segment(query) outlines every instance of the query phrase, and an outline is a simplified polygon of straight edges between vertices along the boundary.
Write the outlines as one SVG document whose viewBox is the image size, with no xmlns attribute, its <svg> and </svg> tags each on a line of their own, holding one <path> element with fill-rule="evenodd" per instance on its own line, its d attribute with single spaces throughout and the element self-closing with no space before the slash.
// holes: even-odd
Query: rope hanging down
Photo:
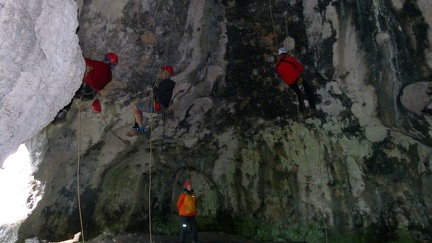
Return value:
<svg viewBox="0 0 432 243">
<path fill-rule="evenodd" d="M 273 21 L 272 5 L 271 0 L 269 0 L 269 7 L 271 19 L 274 32 L 274 36 L 277 49 L 280 46 L 278 40 L 277 41 L 277 36 L 274 20 Z"/>
<path fill-rule="evenodd" d="M 150 137 L 149 148 L 150 146 L 150 151 L 149 155 L 150 157 L 149 162 L 149 176 L 148 195 L 148 203 L 149 223 L 149 234 L 150 242 L 154 242 L 152 240 L 152 223 L 151 204 L 151 195 L 152 175 L 152 170 L 151 172 L 153 156 L 152 153 L 152 140 Z M 154 85 L 156 85 L 158 77 L 157 73 L 154 84 L 151 90 L 151 93 L 150 98 L 152 102 L 152 106 L 150 120 L 150 136 L 153 132 L 153 115 L 154 105 L 153 100 L 152 100 L 154 96 L 153 95 Z M 158 73 L 160 69 L 160 67 L 158 67 Z"/>
<path fill-rule="evenodd" d="M 157 1 L 157 6 L 152 20 L 148 26 L 144 29 L 141 28 L 139 15 L 139 11 L 137 11 L 137 17 L 138 27 L 141 31 L 145 32 L 149 30 L 151 26 L 153 26 L 155 22 L 157 13 L 159 8 L 160 2 L 160 0 Z M 139 5 L 140 0 L 136 1 L 138 2 L 138 7 Z"/>
<path fill-rule="evenodd" d="M 103 113 L 100 113 L 102 118 L 104 121 L 106 125 L 109 129 L 113 135 L 123 142 L 125 145 L 129 145 L 129 142 L 124 140 L 117 135 L 109 126 L 104 116 L 103 117 Z"/>
<path fill-rule="evenodd" d="M 82 237 L 83 243 L 85 242 L 83 225 L 82 212 L 81 208 L 80 189 L 80 149 L 81 143 L 80 145 L 81 129 L 81 104 L 82 96 L 80 96 L 79 103 L 79 109 L 78 116 L 79 114 L 78 125 L 77 144 L 77 196 L 80 221 L 80 225 L 82 234 Z"/>
</svg>

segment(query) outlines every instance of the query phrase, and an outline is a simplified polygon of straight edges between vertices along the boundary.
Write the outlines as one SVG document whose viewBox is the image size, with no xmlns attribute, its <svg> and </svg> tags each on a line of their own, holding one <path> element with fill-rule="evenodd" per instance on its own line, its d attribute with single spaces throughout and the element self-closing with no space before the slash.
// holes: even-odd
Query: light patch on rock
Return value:
<svg viewBox="0 0 432 243">
<path fill-rule="evenodd" d="M 129 0 L 118 0 L 114 2 L 110 2 L 110 4 L 106 4 L 106 1 L 102 0 L 93 0 L 89 6 L 89 11 L 96 13 L 102 16 L 103 16 L 104 19 L 109 20 L 109 22 L 114 22 L 121 19 L 123 15 L 123 10 L 125 6 L 129 3 Z M 141 7 L 148 6 L 147 4 L 141 4 Z"/>
<path fill-rule="evenodd" d="M 372 125 L 374 124 L 367 125 L 364 127 L 365 131 L 366 138 L 370 141 L 373 142 L 378 142 L 383 140 L 387 137 L 388 133 L 388 128 L 377 123 L 378 124 Z"/>
<path fill-rule="evenodd" d="M 355 159 L 354 160 L 351 156 L 347 156 L 345 163 L 346 162 L 347 169 L 349 176 L 349 180 L 351 188 L 352 193 L 355 198 L 359 198 L 364 190 L 365 188 L 365 183 L 363 179 L 363 173 L 361 168 L 357 163 Z"/>
<path fill-rule="evenodd" d="M 432 43 L 432 33 L 431 29 L 432 23 L 432 15 L 430 14 L 432 11 L 432 5 L 430 0 L 418 0 L 417 3 L 418 6 L 420 11 L 422 12 L 422 16 L 429 27 L 427 33 L 428 39 L 428 43 Z M 429 68 L 432 69 L 432 50 L 429 46 L 429 48 L 425 48 L 425 52 L 426 62 Z"/>
<path fill-rule="evenodd" d="M 156 41 L 156 37 L 153 32 L 149 31 L 145 32 L 145 33 L 141 35 L 141 41 L 142 41 L 144 45 L 149 46 L 155 45 L 157 40 Z"/>
<path fill-rule="evenodd" d="M 342 90 L 339 87 L 338 83 L 336 82 L 330 82 L 326 84 L 325 89 L 321 89 L 316 92 L 321 96 L 322 101 L 319 108 L 329 114 L 336 115 L 337 115 L 345 109 L 342 104 L 341 100 L 334 97 L 331 95 L 339 95 L 343 94 Z"/>
<path fill-rule="evenodd" d="M 303 5 L 305 18 L 305 22 L 309 23 L 306 28 L 308 40 L 310 44 L 311 45 L 315 45 L 322 41 L 322 35 L 323 25 L 322 27 L 323 20 L 320 14 L 317 13 L 316 6 L 318 5 L 318 1 L 316 0 L 313 0 L 309 1 L 303 1 Z"/>
<path fill-rule="evenodd" d="M 428 89 L 432 89 L 432 82 L 416 82 L 405 87 L 402 91 L 400 98 L 401 103 L 406 109 L 419 115 L 421 115 L 423 110 L 429 105 L 431 104 L 432 98 L 432 92 L 428 93 Z"/>
<path fill-rule="evenodd" d="M 219 78 L 223 78 L 225 75 L 225 71 L 222 66 L 216 65 L 209 65 L 206 71 L 206 79 L 207 88 L 208 92 L 211 92 L 213 88 L 214 85 L 218 79 Z"/>
<path fill-rule="evenodd" d="M 179 49 L 180 53 L 184 53 L 181 60 L 177 61 L 180 63 L 188 63 L 188 65 L 183 72 L 177 75 L 179 80 L 185 79 L 192 71 L 196 70 L 197 67 L 201 62 L 203 58 L 203 54 L 200 49 L 200 38 L 203 31 L 198 31 L 202 28 L 205 6 L 205 1 L 191 1 L 189 5 L 187 18 L 185 28 L 184 26 L 186 32 L 190 27 L 192 30 L 192 39 L 185 35 L 185 38 L 189 38 L 180 41 Z M 186 53 L 192 53 L 191 57 Z"/>
<path fill-rule="evenodd" d="M 356 203 L 358 207 L 361 214 L 364 215 L 368 215 L 370 214 L 372 210 L 371 211 L 371 206 L 368 204 L 366 200 L 362 198 L 358 198 L 357 202 Z"/>
<path fill-rule="evenodd" d="M 336 117 L 332 116 L 330 120 L 323 124 L 323 130 L 330 134 L 334 135 L 335 134 L 340 134 L 342 131 L 338 123 L 338 121 Z"/>
<path fill-rule="evenodd" d="M 426 63 L 428 66 L 428 67 L 432 69 L 432 49 L 428 48 L 426 48 L 425 51 L 425 55 Z M 431 40 L 432 40 L 432 37 L 428 38 Z M 432 31 L 427 32 L 429 33 L 432 32 Z"/>
<path fill-rule="evenodd" d="M 331 25 L 327 20 L 325 23 L 324 21 L 322 32 L 322 38 L 326 39 L 327 38 L 331 37 L 333 33 L 333 30 Z"/>
<path fill-rule="evenodd" d="M 384 32 L 380 32 L 376 34 L 375 39 L 378 44 L 382 46 L 383 45 L 387 44 L 390 40 L 390 35 L 388 33 Z"/>
<path fill-rule="evenodd" d="M 392 6 L 396 9 L 394 10 L 400 11 L 403 7 L 405 1 L 403 0 L 391 0 L 391 2 Z"/>
<path fill-rule="evenodd" d="M 291 51 L 295 49 L 295 40 L 291 37 L 287 36 L 289 37 L 286 37 L 283 41 L 283 46 L 287 49 L 285 50 Z"/>
</svg>

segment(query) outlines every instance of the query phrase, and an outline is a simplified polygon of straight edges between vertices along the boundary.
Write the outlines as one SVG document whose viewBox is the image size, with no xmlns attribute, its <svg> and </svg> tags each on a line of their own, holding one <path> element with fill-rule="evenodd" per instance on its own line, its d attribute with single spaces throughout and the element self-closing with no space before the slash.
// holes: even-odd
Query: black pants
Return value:
<svg viewBox="0 0 432 243">
<path fill-rule="evenodd" d="M 180 216 L 181 225 L 180 242 L 180 243 L 184 243 L 186 238 L 186 233 L 187 225 L 189 224 L 191 228 L 192 234 L 192 238 L 193 242 L 197 242 L 197 230 L 196 217 L 194 216 Z"/>
<path fill-rule="evenodd" d="M 82 84 L 78 90 L 76 92 L 74 97 L 83 99 L 84 100 L 91 100 L 95 98 L 97 93 L 98 92 L 89 85 L 85 83 L 82 83 Z"/>
<path fill-rule="evenodd" d="M 308 101 L 310 109 L 314 109 L 316 108 L 314 98 L 314 94 L 312 90 L 306 81 L 303 80 L 302 84 L 304 88 L 304 94 L 300 89 L 298 84 L 298 80 L 297 78 L 296 82 L 288 86 L 297 94 L 299 105 L 299 111 L 303 113 L 305 109 L 304 99 L 304 95 L 306 94 Z"/>
</svg>

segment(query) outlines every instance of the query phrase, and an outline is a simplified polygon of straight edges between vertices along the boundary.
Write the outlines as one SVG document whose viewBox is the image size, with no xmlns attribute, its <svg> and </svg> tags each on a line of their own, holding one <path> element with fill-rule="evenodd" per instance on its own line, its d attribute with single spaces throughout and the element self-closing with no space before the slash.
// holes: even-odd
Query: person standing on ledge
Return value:
<svg viewBox="0 0 432 243">
<path fill-rule="evenodd" d="M 301 74 L 304 70 L 304 66 L 298 62 L 298 60 L 292 56 L 288 56 L 288 51 L 284 48 L 280 48 L 278 51 L 279 58 L 276 64 L 276 70 L 279 75 L 283 80 L 296 94 L 298 98 L 299 106 L 299 111 L 304 114 L 305 108 L 303 91 L 306 95 L 308 100 L 309 106 L 312 111 L 316 109 L 314 98 L 314 94 L 307 82 L 302 79 Z"/>
<path fill-rule="evenodd" d="M 185 243 L 187 225 L 189 224 L 191 228 L 192 234 L 192 242 L 195 243 L 197 242 L 197 233 L 196 212 L 196 208 L 195 204 L 196 200 L 196 196 L 192 188 L 192 184 L 189 180 L 184 183 L 184 188 L 178 198 L 177 203 L 177 210 L 178 208 L 181 224 L 180 239 L 180 243 Z"/>
</svg>

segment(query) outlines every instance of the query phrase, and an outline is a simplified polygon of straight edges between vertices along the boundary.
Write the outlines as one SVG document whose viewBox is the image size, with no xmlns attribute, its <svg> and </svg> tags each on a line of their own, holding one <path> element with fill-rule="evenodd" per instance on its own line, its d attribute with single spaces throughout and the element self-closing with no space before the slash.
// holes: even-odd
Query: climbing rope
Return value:
<svg viewBox="0 0 432 243">
<path fill-rule="evenodd" d="M 112 134 L 118 138 L 120 140 L 126 145 L 130 144 L 121 138 L 113 131 L 112 130 L 108 124 L 104 116 L 103 115 L 102 111 L 101 114 L 100 112 L 101 116 L 104 121 L 106 125 L 112 133 Z"/>
<path fill-rule="evenodd" d="M 280 46 L 278 41 L 277 39 L 277 35 L 274 21 L 273 16 L 272 9 L 272 5 L 271 0 L 269 0 L 269 7 L 271 19 L 273 27 L 274 33 L 275 42 L 277 47 L 279 47 Z"/>
<path fill-rule="evenodd" d="M 279 43 L 277 39 L 276 27 L 275 26 L 272 9 L 272 0 L 269 0 L 269 5 L 270 15 L 272 23 L 274 33 L 274 37 L 276 45 L 276 49 L 280 47 Z M 285 19 L 286 29 L 286 34 L 288 37 L 288 21 L 287 17 Z M 297 108 L 298 118 L 298 122 L 300 122 L 300 114 L 299 105 Z M 298 97 L 296 93 L 295 95 L 299 98 L 297 99 L 303 99 L 302 90 L 300 90 L 300 96 L 302 97 Z M 302 80 L 301 75 L 299 78 L 298 84 L 301 84 Z M 288 16 L 286 15 L 288 14 L 286 14 L 284 15 Z M 300 103 L 299 104 L 300 106 Z"/>
<path fill-rule="evenodd" d="M 78 124 L 77 143 L 77 187 L 78 205 L 80 221 L 80 225 L 82 234 L 82 237 L 83 243 L 85 242 L 84 233 L 83 223 L 81 206 L 80 189 L 80 149 L 81 143 L 80 145 L 81 129 L 81 104 L 82 96 L 81 94 L 79 101 L 79 107 L 78 118 L 79 116 Z"/>
<path fill-rule="evenodd" d="M 286 37 L 290 36 L 289 35 L 288 28 L 288 13 L 286 12 L 284 12 L 285 18 L 285 23 L 286 33 Z"/>
<path fill-rule="evenodd" d="M 149 170 L 149 175 L 148 194 L 148 203 L 149 223 L 149 234 L 150 242 L 154 242 L 152 240 L 152 223 L 151 204 L 151 195 L 152 175 L 152 161 L 153 157 L 152 152 L 152 140 L 150 136 L 150 140 L 149 147 L 150 145 L 150 150 L 149 157 L 150 155 Z M 153 106 L 151 110 L 150 125 L 150 135 L 152 134 L 153 130 L 153 109 L 154 105 L 153 104 L 153 100 L 151 100 Z M 150 99 L 153 99 L 153 91 L 152 89 Z"/>
<path fill-rule="evenodd" d="M 161 149 L 160 154 L 162 157 L 164 141 L 165 133 L 165 128 L 166 118 L 165 107 L 161 108 L 163 109 L 163 131 L 161 141 Z"/>
<path fill-rule="evenodd" d="M 157 6 L 154 14 L 153 19 L 148 26 L 144 29 L 141 28 L 139 15 L 139 11 L 137 9 L 137 17 L 138 27 L 141 31 L 145 32 L 149 30 L 151 26 L 153 26 L 155 22 L 157 13 L 159 8 L 160 2 L 160 0 L 157 1 Z M 139 7 L 139 1 L 141 0 L 137 0 L 138 4 Z"/>
<path fill-rule="evenodd" d="M 299 76 L 297 86 L 298 84 L 299 93 L 300 91 L 300 96 L 297 96 L 299 97 L 297 98 L 302 100 L 303 104 L 304 104 L 304 98 L 303 96 L 304 88 L 302 84 L 303 80 L 301 76 Z M 305 105 L 303 105 L 303 115 L 302 113 L 301 115 L 300 106 L 300 100 L 298 100 L 299 104 L 297 108 L 298 114 L 298 118 L 300 121 L 300 116 L 302 115 L 302 119 L 306 108 Z"/>
<path fill-rule="evenodd" d="M 152 175 L 152 171 L 151 171 L 153 159 L 152 150 L 152 140 L 150 137 L 149 147 L 150 145 L 150 150 L 149 157 L 150 155 L 149 170 L 149 177 L 148 194 L 148 198 L 149 228 L 149 234 L 150 242 L 154 242 L 152 240 L 152 224 L 151 203 L 151 195 Z M 156 74 L 154 85 L 152 87 L 150 98 L 151 104 L 152 104 L 150 120 L 150 135 L 152 134 L 153 130 L 153 121 L 154 101 L 154 96 L 153 91 L 156 84 L 158 80 L 158 73 Z M 158 71 L 159 73 L 160 67 L 158 67 Z"/>
</svg>

